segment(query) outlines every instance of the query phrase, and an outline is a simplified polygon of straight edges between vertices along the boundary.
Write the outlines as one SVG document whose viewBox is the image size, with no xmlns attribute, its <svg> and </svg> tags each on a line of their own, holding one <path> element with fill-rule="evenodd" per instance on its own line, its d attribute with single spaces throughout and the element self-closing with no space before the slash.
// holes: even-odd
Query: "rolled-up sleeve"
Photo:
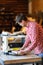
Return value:
<svg viewBox="0 0 43 65">
<path fill-rule="evenodd" d="M 24 43 L 23 47 L 25 47 L 29 46 L 30 42 L 31 42 L 28 34 L 27 34 L 25 39 L 25 43 Z"/>
</svg>

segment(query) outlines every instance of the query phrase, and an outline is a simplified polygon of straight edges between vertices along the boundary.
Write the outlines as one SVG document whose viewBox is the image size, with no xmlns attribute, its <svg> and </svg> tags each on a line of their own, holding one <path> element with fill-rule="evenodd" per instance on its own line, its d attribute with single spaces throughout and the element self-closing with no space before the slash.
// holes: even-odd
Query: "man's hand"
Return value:
<svg viewBox="0 0 43 65">
<path fill-rule="evenodd" d="M 24 55 L 25 54 L 24 50 L 20 50 L 16 52 L 18 53 L 16 54 L 20 55 Z"/>
</svg>

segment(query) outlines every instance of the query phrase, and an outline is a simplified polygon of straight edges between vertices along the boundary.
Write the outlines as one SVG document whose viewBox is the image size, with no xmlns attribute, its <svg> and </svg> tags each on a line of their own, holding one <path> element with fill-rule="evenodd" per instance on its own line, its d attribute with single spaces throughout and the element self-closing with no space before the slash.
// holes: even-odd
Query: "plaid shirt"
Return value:
<svg viewBox="0 0 43 65">
<path fill-rule="evenodd" d="M 37 54 L 43 53 L 43 29 L 40 25 L 35 22 L 29 22 L 26 28 L 27 30 L 26 29 L 27 36 L 26 34 L 25 42 L 23 46 L 27 47 L 26 48 L 25 51 L 31 52 L 30 51 L 34 50 L 34 53 Z M 31 43 L 30 44 L 30 42 L 31 42 Z"/>
</svg>

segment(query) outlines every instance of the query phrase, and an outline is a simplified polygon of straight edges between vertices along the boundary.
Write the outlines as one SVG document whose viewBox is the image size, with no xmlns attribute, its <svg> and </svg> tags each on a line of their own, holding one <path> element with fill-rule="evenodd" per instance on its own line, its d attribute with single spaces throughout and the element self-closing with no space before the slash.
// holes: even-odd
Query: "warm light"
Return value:
<svg viewBox="0 0 43 65">
<path fill-rule="evenodd" d="M 11 32 L 12 33 L 14 33 L 15 29 L 15 27 L 13 25 Z"/>
<path fill-rule="evenodd" d="M 35 19 L 31 17 L 27 17 L 28 20 L 32 22 L 36 21 L 35 20 Z"/>
<path fill-rule="evenodd" d="M 11 41 L 16 40 L 12 37 L 8 38 L 8 41 Z"/>
<path fill-rule="evenodd" d="M 21 31 L 24 33 L 26 33 L 26 27 L 22 27 Z"/>
</svg>

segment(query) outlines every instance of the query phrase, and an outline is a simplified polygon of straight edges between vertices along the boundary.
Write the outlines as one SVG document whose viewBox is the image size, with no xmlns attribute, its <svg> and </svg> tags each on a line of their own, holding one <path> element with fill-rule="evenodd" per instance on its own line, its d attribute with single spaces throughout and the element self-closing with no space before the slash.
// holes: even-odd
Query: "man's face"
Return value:
<svg viewBox="0 0 43 65">
<path fill-rule="evenodd" d="M 22 22 L 19 23 L 19 25 L 24 26 L 26 26 L 26 23 L 23 19 Z"/>
</svg>

